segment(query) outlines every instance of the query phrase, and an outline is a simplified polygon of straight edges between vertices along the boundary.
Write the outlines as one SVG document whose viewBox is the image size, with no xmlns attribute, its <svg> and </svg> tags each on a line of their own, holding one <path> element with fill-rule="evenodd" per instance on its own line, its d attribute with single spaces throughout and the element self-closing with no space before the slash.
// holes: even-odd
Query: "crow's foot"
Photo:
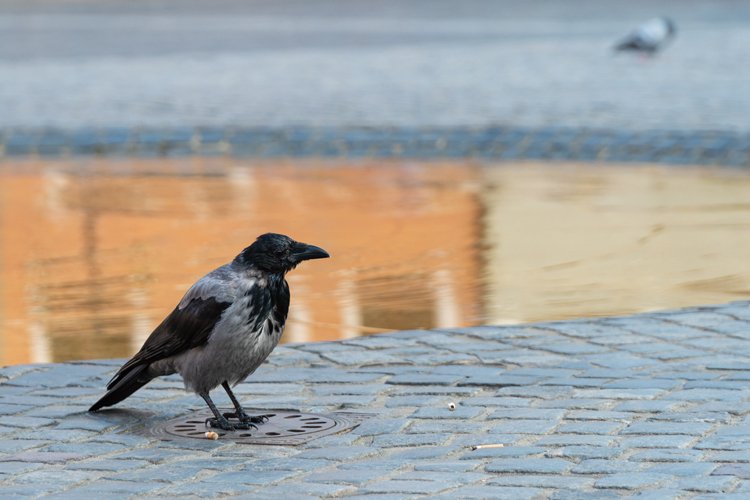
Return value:
<svg viewBox="0 0 750 500">
<path fill-rule="evenodd" d="M 231 423 L 225 418 L 218 419 L 213 417 L 206 419 L 206 425 L 213 428 L 218 428 L 226 431 L 247 430 L 257 430 L 258 427 L 252 422 L 244 422 L 240 421 L 235 423 Z"/>
<path fill-rule="evenodd" d="M 228 422 L 228 420 L 222 417 L 221 419 L 211 417 L 206 419 L 205 424 L 208 427 L 221 429 L 226 431 L 230 431 L 234 430 L 234 426 Z"/>
<path fill-rule="evenodd" d="M 222 415 L 227 419 L 238 419 L 241 423 L 262 424 L 268 421 L 269 417 L 265 415 L 252 416 L 252 417 L 243 412 L 238 412 L 227 412 Z"/>
</svg>

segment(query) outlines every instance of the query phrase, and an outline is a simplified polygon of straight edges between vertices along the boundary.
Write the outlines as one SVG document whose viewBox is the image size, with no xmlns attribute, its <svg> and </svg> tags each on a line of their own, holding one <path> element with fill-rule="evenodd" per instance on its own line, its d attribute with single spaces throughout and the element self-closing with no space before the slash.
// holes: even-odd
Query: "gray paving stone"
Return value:
<svg viewBox="0 0 750 500">
<path fill-rule="evenodd" d="M 526 487 L 537 488 L 571 489 L 575 490 L 591 488 L 596 479 L 585 476 L 569 476 L 548 474 L 542 475 L 524 474 L 522 475 L 509 475 L 493 478 L 488 481 L 489 485 Z"/>
<path fill-rule="evenodd" d="M 402 461 L 389 458 L 371 458 L 365 461 L 347 462 L 339 463 L 337 468 L 344 470 L 361 470 L 365 469 L 370 470 L 379 470 L 384 472 L 384 475 L 392 473 L 402 469 L 411 467 L 411 465 Z"/>
<path fill-rule="evenodd" d="M 313 459 L 324 459 L 334 461 L 341 461 L 352 460 L 377 454 L 378 450 L 374 448 L 365 446 L 342 446 L 340 447 L 330 447 L 315 449 L 310 449 L 295 455 L 296 458 Z"/>
<path fill-rule="evenodd" d="M 515 500 L 538 499 L 543 498 L 546 492 L 545 489 L 539 488 L 513 487 L 507 487 L 496 485 L 474 485 L 463 487 L 458 491 L 453 491 L 433 498 L 444 500 L 449 500 L 457 497 L 468 499 L 480 499 L 484 500 L 489 498 L 506 500 Z"/>
<path fill-rule="evenodd" d="M 640 389 L 576 389 L 574 392 L 574 397 L 581 398 L 598 398 L 615 400 L 632 399 L 653 399 L 664 395 L 667 391 L 660 389 L 646 388 Z"/>
<path fill-rule="evenodd" d="M 743 391 L 733 390 L 711 389 L 688 389 L 666 395 L 664 399 L 671 399 L 685 401 L 706 401 L 717 400 L 729 402 L 736 402 L 745 400 L 747 396 Z"/>
<path fill-rule="evenodd" d="M 79 460 L 87 457 L 79 453 L 52 452 L 44 451 L 36 451 L 25 451 L 0 457 L 0 461 L 12 461 L 36 463 L 47 464 L 51 464 Z"/>
<path fill-rule="evenodd" d="M 657 487 L 651 487 L 648 489 L 634 493 L 631 497 L 641 500 L 662 500 L 666 498 L 675 499 L 680 499 L 685 496 L 685 491 L 676 488 L 664 486 L 659 486 Z M 607 492 L 611 494 L 611 491 Z"/>
<path fill-rule="evenodd" d="M 293 484 L 283 483 L 261 488 L 255 489 L 244 498 L 255 499 L 261 498 L 276 499 L 282 497 L 298 499 L 303 497 L 299 485 Z M 327 497 L 338 497 L 348 493 L 352 493 L 356 491 L 354 487 L 347 485 L 306 483 L 304 487 L 304 497 L 312 499 Z"/>
<path fill-rule="evenodd" d="M 90 484 L 81 486 L 44 496 L 45 499 L 64 500 L 76 500 L 94 495 L 100 495 L 108 497 L 124 497 L 130 495 L 146 493 L 150 491 L 154 491 L 159 486 L 143 483 L 128 485 L 110 485 L 103 481 L 101 483 L 101 489 L 95 489 Z M 100 482 L 95 483 L 100 485 Z"/>
<path fill-rule="evenodd" d="M 660 379 L 630 378 L 616 380 L 603 384 L 603 388 L 624 389 L 633 389 L 650 388 L 670 390 L 682 384 L 679 381 L 667 379 Z"/>
<path fill-rule="evenodd" d="M 152 483 L 160 482 L 171 483 L 176 483 L 187 478 L 194 478 L 210 469 L 207 466 L 195 465 L 188 466 L 180 462 L 173 462 L 168 464 L 158 465 L 115 473 L 108 473 L 101 476 L 105 479 L 136 482 L 141 481 L 146 481 Z"/>
<path fill-rule="evenodd" d="M 55 430 L 60 429 L 79 429 L 100 432 L 117 426 L 116 422 L 111 422 L 104 420 L 82 417 L 71 417 L 58 422 L 55 426 Z"/>
<path fill-rule="evenodd" d="M 442 419 L 438 420 L 422 419 L 417 420 L 410 424 L 408 430 L 409 434 L 438 433 L 461 435 L 475 435 L 486 431 L 486 424 L 479 422 Z"/>
<path fill-rule="evenodd" d="M 489 473 L 510 473 L 533 474 L 561 474 L 571 469 L 573 463 L 565 460 L 554 458 L 525 458 L 514 460 L 507 459 L 497 459 L 489 462 L 485 469 Z"/>
<path fill-rule="evenodd" d="M 0 453 L 4 453 L 8 454 L 33 448 L 47 443 L 45 440 L 35 439 L 9 439 L 7 440 L 0 441 Z"/>
<path fill-rule="evenodd" d="M 584 398 L 569 398 L 553 399 L 547 400 L 537 403 L 537 406 L 541 408 L 553 408 L 577 410 L 581 409 L 588 410 L 601 410 L 610 408 L 612 406 L 612 402 L 608 399 L 588 398 Z"/>
<path fill-rule="evenodd" d="M 614 447 L 590 446 L 565 446 L 565 447 L 549 451 L 546 455 L 551 456 L 586 460 L 589 459 L 613 459 L 624 452 L 624 448 Z"/>
<path fill-rule="evenodd" d="M 459 386 L 501 387 L 530 385 L 538 382 L 540 380 L 537 377 L 509 375 L 505 374 L 493 375 L 478 375 L 471 373 L 467 378 L 463 379 L 458 382 Z"/>
<path fill-rule="evenodd" d="M 123 460 L 93 459 L 67 464 L 65 469 L 72 470 L 77 470 L 108 471 L 119 471 L 143 468 L 151 465 L 150 462 L 143 460 Z"/>
<path fill-rule="evenodd" d="M 305 477 L 305 482 L 320 483 L 328 483 L 343 484 L 360 485 L 377 478 L 384 478 L 391 473 L 380 469 L 360 469 L 358 470 L 335 470 L 311 474 Z"/>
<path fill-rule="evenodd" d="M 6 416 L 15 415 L 24 412 L 34 407 L 33 405 L 13 404 L 6 402 L 0 402 L 0 415 Z"/>
<path fill-rule="evenodd" d="M 453 488 L 460 485 L 460 482 L 448 480 L 438 481 L 404 480 L 387 480 L 380 482 L 375 482 L 364 487 L 359 490 L 362 493 L 370 494 L 387 493 L 412 494 L 430 495 L 439 493 L 442 491 Z"/>
<path fill-rule="evenodd" d="M 470 419 L 476 417 L 482 413 L 482 409 L 475 407 L 461 405 L 457 405 L 454 410 L 449 410 L 448 405 L 444 405 L 439 408 L 428 408 L 422 407 L 412 414 L 410 418 L 423 419 Z"/>
<path fill-rule="evenodd" d="M 2 461 L 0 464 L 0 475 L 9 476 L 33 470 L 42 466 L 41 464 L 36 463 L 20 462 Z M 4 480 L 6 478 L 0 478 L 0 480 Z"/>
<path fill-rule="evenodd" d="M 503 434 L 546 434 L 557 426 L 557 421 L 513 419 L 511 420 L 493 420 L 489 432 Z"/>
<path fill-rule="evenodd" d="M 404 385 L 453 385 L 464 377 L 454 375 L 424 374 L 414 373 L 394 376 L 388 379 L 386 383 L 395 385 L 399 384 Z"/>
<path fill-rule="evenodd" d="M 238 481 L 232 482 L 202 482 L 183 482 L 167 486 L 163 483 L 159 483 L 159 496 L 172 497 L 180 497 L 180 498 L 193 496 L 205 498 L 214 498 L 222 496 L 237 496 L 245 494 L 253 496 L 254 491 L 258 489 L 258 485 L 245 484 Z M 123 484 L 134 484 L 129 482 L 117 481 Z"/>
<path fill-rule="evenodd" d="M 582 422 L 603 420 L 601 421 L 629 423 L 633 417 L 632 413 L 620 411 L 615 411 L 599 410 L 595 411 L 589 410 L 574 410 L 567 412 L 566 419 L 572 421 L 582 421 Z"/>
<path fill-rule="evenodd" d="M 750 454 L 744 451 L 723 451 L 719 452 L 714 452 L 709 454 L 712 461 L 717 462 L 750 462 Z M 703 452 L 697 451 L 695 453 L 701 453 Z"/>
<path fill-rule="evenodd" d="M 604 459 L 590 459 L 583 460 L 572 468 L 571 471 L 576 474 L 606 474 L 629 473 L 633 473 L 641 471 L 645 468 L 644 464 L 627 461 L 615 461 Z"/>
<path fill-rule="evenodd" d="M 620 446 L 627 448 L 682 448 L 686 447 L 695 439 L 693 436 L 679 435 L 642 435 L 644 436 L 625 437 L 620 440 Z"/>
<path fill-rule="evenodd" d="M 34 428 L 35 429 L 53 425 L 56 420 L 49 418 L 32 417 L 20 416 L 4 416 L 2 424 L 7 427 L 16 427 L 24 429 Z"/>
<path fill-rule="evenodd" d="M 565 414 L 565 410 L 542 408 L 499 408 L 492 411 L 487 418 L 490 419 L 510 419 L 533 420 L 539 420 L 556 421 L 561 420 Z"/>
<path fill-rule="evenodd" d="M 433 407 L 446 405 L 442 397 L 438 397 L 434 395 L 421 395 L 389 396 L 385 402 L 385 406 L 388 408 L 408 407 L 417 408 L 425 406 Z"/>
<path fill-rule="evenodd" d="M 353 430 L 353 433 L 362 436 L 372 436 L 384 434 L 393 434 L 402 431 L 409 423 L 407 419 L 384 418 L 371 418 L 361 423 L 358 427 Z"/>
<path fill-rule="evenodd" d="M 744 479 L 750 479 L 750 464 L 746 463 L 738 463 L 734 464 L 725 464 L 721 465 L 715 469 L 712 473 L 713 475 L 718 476 L 729 475 Z"/>
<path fill-rule="evenodd" d="M 169 461 L 176 458 L 183 457 L 186 452 L 179 450 L 162 449 L 157 447 L 148 448 L 132 449 L 109 456 L 109 458 L 126 460 L 139 459 L 148 461 L 152 463 L 161 463 Z"/>
<path fill-rule="evenodd" d="M 696 477 L 707 476 L 716 468 L 716 464 L 703 462 L 673 462 L 671 463 L 658 463 L 645 470 L 649 472 L 661 473 L 679 477 Z"/>
<path fill-rule="evenodd" d="M 702 451 L 687 449 L 650 449 L 634 453 L 628 457 L 629 461 L 662 462 L 698 462 L 704 455 Z"/>
<path fill-rule="evenodd" d="M 400 447 L 409 446 L 428 446 L 444 444 L 454 436 L 453 434 L 444 433 L 442 434 L 408 434 L 375 436 L 373 439 L 373 445 L 380 448 Z"/>
<path fill-rule="evenodd" d="M 483 434 L 479 435 L 467 434 L 459 434 L 450 440 L 450 445 L 459 449 L 472 449 L 479 445 L 495 445 L 499 443 L 505 446 L 515 446 L 528 441 L 528 435 L 518 434 Z"/>
<path fill-rule="evenodd" d="M 541 455 L 546 452 L 549 448 L 538 446 L 513 446 L 511 445 L 498 448 L 484 448 L 468 451 L 461 456 L 461 460 L 471 460 L 501 457 L 526 457 L 538 455 Z"/>
<path fill-rule="evenodd" d="M 574 446 L 585 445 L 594 446 L 607 447 L 618 441 L 614 436 L 602 435 L 561 434 L 553 434 L 551 435 L 543 436 L 533 444 L 537 445 Z"/>
<path fill-rule="evenodd" d="M 680 402 L 659 400 L 631 400 L 618 403 L 614 408 L 615 411 L 626 412 L 669 412 L 680 406 Z"/>
<path fill-rule="evenodd" d="M 719 493 L 728 492 L 734 488 L 736 481 L 733 477 L 680 477 L 674 484 L 678 489 L 685 491 L 704 493 Z"/>
<path fill-rule="evenodd" d="M 584 422 L 564 422 L 555 430 L 560 433 L 579 434 L 613 434 L 626 425 L 621 422 L 589 421 Z"/>
<path fill-rule="evenodd" d="M 412 470 L 410 471 L 404 471 L 394 474 L 391 479 L 397 481 L 424 481 L 437 482 L 445 480 L 447 478 L 454 479 L 443 472 L 436 471 Z M 486 473 L 472 472 L 466 472 L 454 477 L 459 478 L 463 484 L 472 484 L 486 479 L 490 476 Z"/>
<path fill-rule="evenodd" d="M 81 440 L 94 437 L 97 435 L 94 431 L 89 431 L 78 429 L 66 429 L 50 428 L 46 427 L 46 428 L 37 429 L 34 433 L 35 440 L 54 441 L 58 441 L 62 443 Z"/>
<path fill-rule="evenodd" d="M 61 488 L 59 485 L 51 484 L 24 484 L 16 485 L 13 484 L 9 485 L 3 485 L 2 489 L 3 499 L 27 499 L 31 497 L 48 494 Z"/>
<path fill-rule="evenodd" d="M 326 349 L 320 352 L 321 356 L 338 364 L 349 366 L 362 366 L 373 365 L 396 364 L 405 364 L 404 359 L 374 351 L 361 351 L 343 350 L 339 351 Z"/>
<path fill-rule="evenodd" d="M 472 471 L 477 469 L 478 463 L 465 460 L 453 460 L 455 461 L 446 460 L 444 461 L 432 461 L 421 463 L 414 463 L 414 471 L 428 471 L 450 473 L 462 473 Z"/>
<path fill-rule="evenodd" d="M 739 439 L 735 436 L 729 435 L 714 435 L 701 439 L 698 443 L 694 445 L 694 448 L 701 450 L 725 450 L 729 451 L 736 450 L 743 450 L 750 451 L 750 439 Z"/>
<path fill-rule="evenodd" d="M 461 400 L 461 405 L 474 406 L 512 408 L 524 408 L 530 406 L 532 402 L 531 398 L 511 397 L 493 397 L 484 396 L 480 397 L 469 397 Z M 526 418 L 537 418 L 530 416 Z"/>
<path fill-rule="evenodd" d="M 558 343 L 545 343 L 543 349 L 557 354 L 572 355 L 579 355 L 597 353 L 607 352 L 606 348 L 593 344 L 582 342 L 560 342 Z"/>
<path fill-rule="evenodd" d="M 621 430 L 620 434 L 667 435 L 677 434 L 688 435 L 702 435 L 712 428 L 712 424 L 699 422 L 633 422 L 627 427 Z"/>
<path fill-rule="evenodd" d="M 102 474 L 98 471 L 65 470 L 35 470 L 18 474 L 13 477 L 14 484 L 51 484 L 60 487 L 98 478 Z"/>
<path fill-rule="evenodd" d="M 72 454 L 76 452 L 85 452 L 87 456 L 92 456 L 105 454 L 122 450 L 124 446 L 120 444 L 110 443 L 97 443 L 91 442 L 84 445 L 79 444 L 81 443 L 62 443 L 49 445 L 42 449 L 41 451 L 64 453 L 68 453 Z"/>
<path fill-rule="evenodd" d="M 653 420 L 669 421 L 674 422 L 697 422 L 713 424 L 721 423 L 726 425 L 733 419 L 728 411 L 715 411 L 709 408 L 691 408 L 690 411 L 670 413 L 666 413 L 650 415 L 649 418 Z"/>
<path fill-rule="evenodd" d="M 201 478 L 201 483 L 228 485 L 238 484 L 247 485 L 264 485 L 296 476 L 301 473 L 297 471 L 279 470 L 254 470 L 250 471 L 242 471 L 224 472 Z"/>
<path fill-rule="evenodd" d="M 646 472 L 633 472 L 629 473 L 617 473 L 609 475 L 599 479 L 595 483 L 595 487 L 605 489 L 611 488 L 632 490 L 667 482 L 671 477 L 666 474 L 661 474 Z"/>
<path fill-rule="evenodd" d="M 561 386 L 579 388 L 596 388 L 601 387 L 611 380 L 607 378 L 598 378 L 584 377 L 580 378 L 576 377 L 571 377 L 569 378 L 554 378 L 543 381 L 540 385 L 546 385 Z"/>
</svg>

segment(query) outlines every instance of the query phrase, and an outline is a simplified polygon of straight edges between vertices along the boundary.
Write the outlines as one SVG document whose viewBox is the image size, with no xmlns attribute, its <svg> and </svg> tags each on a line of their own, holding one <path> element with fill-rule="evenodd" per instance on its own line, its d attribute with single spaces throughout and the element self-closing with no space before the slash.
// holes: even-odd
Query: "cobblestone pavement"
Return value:
<svg viewBox="0 0 750 500">
<path fill-rule="evenodd" d="M 459 2 L 447 0 L 380 1 L 348 0 L 245 2 L 240 0 L 131 2 L 122 0 L 5 0 L 0 6 L 0 129 L 147 127 L 371 127 L 585 127 L 608 130 L 711 130 L 750 133 L 750 65 L 746 64 L 750 35 L 750 3 L 730 0 L 695 1 L 663 0 L 656 9 L 650 0 L 624 2 L 588 0 L 525 2 L 482 0 Z M 674 44 L 653 60 L 611 53 L 613 43 L 642 20 L 662 14 L 675 18 L 679 32 Z"/>
<path fill-rule="evenodd" d="M 291 408 L 315 412 L 343 410 L 377 413 L 354 430 L 293 446 L 238 445 L 224 440 L 158 440 L 142 430 L 203 405 L 195 395 L 185 395 L 175 377 L 152 383 L 116 409 L 90 415 L 84 411 L 98 396 L 119 361 L 16 366 L 0 370 L 0 486 L 3 498 L 81 498 L 86 495 L 148 497 L 243 495 L 249 498 L 361 497 L 366 498 L 609 498 L 620 495 L 641 498 L 749 498 L 750 487 L 750 303 L 744 302 L 639 315 L 513 326 L 399 332 L 337 342 L 292 345 L 279 348 L 252 378 L 237 389 L 245 403 L 258 408 Z M 471 445 L 498 443 L 505 446 L 471 451 Z"/>
</svg>

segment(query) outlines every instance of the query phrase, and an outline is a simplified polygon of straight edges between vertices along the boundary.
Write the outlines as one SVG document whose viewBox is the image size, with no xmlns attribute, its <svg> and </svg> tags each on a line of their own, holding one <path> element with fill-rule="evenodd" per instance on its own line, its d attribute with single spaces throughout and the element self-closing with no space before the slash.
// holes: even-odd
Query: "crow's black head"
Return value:
<svg viewBox="0 0 750 500">
<path fill-rule="evenodd" d="M 285 273 L 304 260 L 330 257 L 328 253 L 321 248 L 296 241 L 287 236 L 274 233 L 267 233 L 258 237 L 253 244 L 246 248 L 236 257 L 234 261 L 244 265 L 248 265 L 264 271 L 275 273 Z"/>
</svg>

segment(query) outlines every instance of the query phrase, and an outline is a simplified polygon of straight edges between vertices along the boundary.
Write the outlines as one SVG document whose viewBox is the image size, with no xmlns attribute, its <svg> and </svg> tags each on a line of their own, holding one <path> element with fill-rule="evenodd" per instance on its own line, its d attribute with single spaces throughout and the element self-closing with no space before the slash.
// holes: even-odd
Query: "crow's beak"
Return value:
<svg viewBox="0 0 750 500">
<path fill-rule="evenodd" d="M 312 245 L 300 244 L 294 251 L 292 255 L 292 259 L 297 263 L 306 260 L 324 258 L 331 257 L 326 251 L 319 247 Z"/>
</svg>

